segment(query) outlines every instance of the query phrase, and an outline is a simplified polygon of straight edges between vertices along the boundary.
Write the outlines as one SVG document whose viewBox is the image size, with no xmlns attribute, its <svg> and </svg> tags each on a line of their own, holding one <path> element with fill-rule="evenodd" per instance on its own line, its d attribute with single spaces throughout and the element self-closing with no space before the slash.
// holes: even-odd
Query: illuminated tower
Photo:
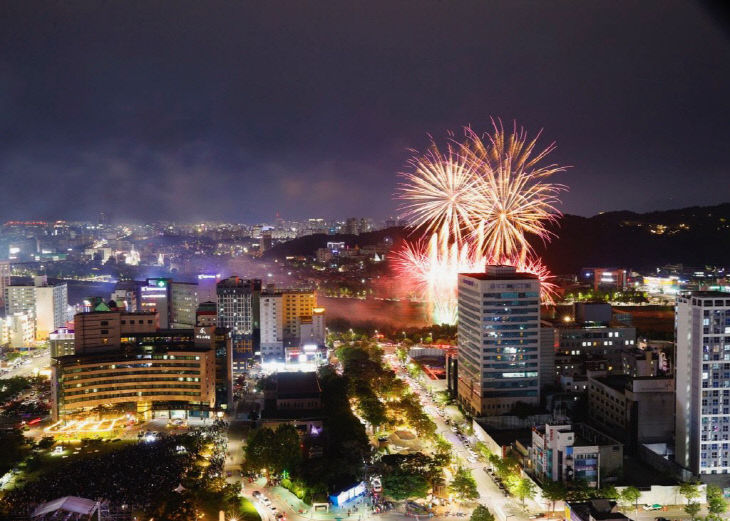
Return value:
<svg viewBox="0 0 730 521">
<path fill-rule="evenodd" d="M 540 311 L 540 282 L 536 275 L 519 272 L 512 266 L 488 266 L 485 273 L 459 274 L 458 295 L 458 397 L 463 406 L 475 416 L 499 415 L 508 412 L 516 403 L 521 402 L 535 405 L 539 404 L 539 383 L 538 379 L 539 363 Z"/>
<path fill-rule="evenodd" d="M 730 474 L 730 371 L 730 293 L 713 291 L 709 292 L 695 292 L 678 296 L 675 316 L 676 344 L 676 358 L 675 461 L 695 474 Z"/>
</svg>

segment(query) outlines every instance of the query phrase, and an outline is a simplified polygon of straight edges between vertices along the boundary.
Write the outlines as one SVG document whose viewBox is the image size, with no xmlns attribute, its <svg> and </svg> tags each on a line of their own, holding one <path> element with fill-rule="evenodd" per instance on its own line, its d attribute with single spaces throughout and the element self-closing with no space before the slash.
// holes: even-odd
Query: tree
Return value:
<svg viewBox="0 0 730 521">
<path fill-rule="evenodd" d="M 599 491 L 598 497 L 607 499 L 611 499 L 615 500 L 619 499 L 619 493 L 615 486 L 611 485 L 607 485 L 609 486 L 602 487 Z"/>
<path fill-rule="evenodd" d="M 274 433 L 273 445 L 273 470 L 277 475 L 286 470 L 293 474 L 298 473 L 299 467 L 303 459 L 302 454 L 301 441 L 297 430 L 292 424 L 280 424 Z"/>
<path fill-rule="evenodd" d="M 518 480 L 515 484 L 512 489 L 513 494 L 519 498 L 524 509 L 526 499 L 530 499 L 534 498 L 536 491 L 534 484 L 530 478 L 525 477 Z"/>
<path fill-rule="evenodd" d="M 495 521 L 494 515 L 485 507 L 479 504 L 474 510 L 470 518 L 470 521 Z"/>
<path fill-rule="evenodd" d="M 679 485 L 678 490 L 680 495 L 684 496 L 688 503 L 692 502 L 692 500 L 699 498 L 701 494 L 698 482 L 684 482 Z"/>
<path fill-rule="evenodd" d="M 565 500 L 567 496 L 568 490 L 566 486 L 563 482 L 549 480 L 544 483 L 542 489 L 542 494 L 547 500 L 551 501 L 551 511 L 554 511 L 556 502 L 558 501 Z"/>
<path fill-rule="evenodd" d="M 636 487 L 632 486 L 628 486 L 620 493 L 619 498 L 622 503 L 628 506 L 633 505 L 638 513 L 638 501 L 642 493 Z"/>
<path fill-rule="evenodd" d="M 268 428 L 262 428 L 255 431 L 248 441 L 245 448 L 246 462 L 247 467 L 253 471 L 257 471 L 263 470 L 271 472 L 275 466 L 276 453 L 275 440 L 275 432 Z"/>
<path fill-rule="evenodd" d="M 699 514 L 701 508 L 698 502 L 690 502 L 684 507 L 684 511 L 689 515 L 692 520 L 696 519 L 698 514 Z"/>
<path fill-rule="evenodd" d="M 385 493 L 390 497 L 396 500 L 402 500 L 415 497 L 424 498 L 427 494 L 429 489 L 429 485 L 425 477 L 419 474 L 401 471 L 397 471 L 383 476 L 383 488 Z"/>
<path fill-rule="evenodd" d="M 454 477 L 449 486 L 449 489 L 458 496 L 461 500 L 470 499 L 475 499 L 479 497 L 479 495 L 476 482 L 469 470 L 462 467 L 459 467 Z"/>
<path fill-rule="evenodd" d="M 706 499 L 708 506 L 708 518 L 719 519 L 727 510 L 727 503 L 724 498 L 722 489 L 715 485 L 707 485 L 706 492 Z"/>
</svg>

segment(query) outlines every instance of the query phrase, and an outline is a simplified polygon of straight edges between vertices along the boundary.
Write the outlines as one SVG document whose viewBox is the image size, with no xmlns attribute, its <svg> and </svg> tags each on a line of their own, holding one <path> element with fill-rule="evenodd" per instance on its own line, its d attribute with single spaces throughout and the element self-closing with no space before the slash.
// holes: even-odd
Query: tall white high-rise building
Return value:
<svg viewBox="0 0 730 521">
<path fill-rule="evenodd" d="M 533 404 L 539 403 L 540 282 L 538 278 L 531 274 L 519 272 L 512 266 L 488 266 L 485 273 L 460 274 L 458 284 L 458 397 L 463 406 L 475 416 L 497 415 L 507 412 L 518 402 Z"/>
<path fill-rule="evenodd" d="M 676 360 L 675 461 L 696 475 L 730 473 L 730 293 L 714 291 L 692 293 L 678 296 L 675 317 L 676 339 Z"/>
<path fill-rule="evenodd" d="M 262 360 L 267 360 L 275 358 L 284 358 L 284 324 L 283 295 L 279 293 L 266 292 L 261 294 L 260 304 L 261 324 L 261 342 L 260 347 Z"/>
</svg>

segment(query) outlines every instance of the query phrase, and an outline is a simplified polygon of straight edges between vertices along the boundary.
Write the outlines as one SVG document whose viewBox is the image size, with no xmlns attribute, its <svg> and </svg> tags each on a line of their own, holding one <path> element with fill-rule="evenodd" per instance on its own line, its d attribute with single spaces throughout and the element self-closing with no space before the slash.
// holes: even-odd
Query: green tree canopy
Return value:
<svg viewBox="0 0 730 521">
<path fill-rule="evenodd" d="M 485 507 L 481 505 L 478 505 L 471 514 L 470 521 L 495 521 L 494 515 Z"/>
<path fill-rule="evenodd" d="M 461 499 L 463 500 L 470 499 L 475 499 L 479 497 L 479 495 L 476 482 L 473 477 L 470 470 L 460 467 L 459 467 L 453 479 L 449 485 L 449 489 Z"/>
</svg>

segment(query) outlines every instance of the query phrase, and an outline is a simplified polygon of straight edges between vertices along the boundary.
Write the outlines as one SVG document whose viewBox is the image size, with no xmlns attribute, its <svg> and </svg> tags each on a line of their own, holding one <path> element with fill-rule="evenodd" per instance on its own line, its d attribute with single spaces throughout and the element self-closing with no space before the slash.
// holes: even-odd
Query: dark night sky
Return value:
<svg viewBox="0 0 730 521">
<path fill-rule="evenodd" d="M 730 41 L 725 30 L 702 5 L 683 0 L 601 1 L 315 1 L 116 1 L 62 2 L 21 0 L 0 6 L 0 218 L 93 218 L 104 208 L 116 219 L 177 219 L 187 221 L 207 217 L 243 221 L 270 220 L 277 209 L 284 218 L 366 216 L 383 218 L 395 208 L 391 195 L 409 147 L 424 148 L 427 132 L 439 136 L 466 123 L 485 130 L 491 115 L 520 121 L 531 133 L 543 127 L 546 140 L 558 141 L 554 159 L 574 167 L 557 179 L 572 188 L 564 198 L 563 211 L 585 215 L 613 209 L 650 210 L 730 201 L 730 173 L 727 162 L 730 139 Z"/>
</svg>

